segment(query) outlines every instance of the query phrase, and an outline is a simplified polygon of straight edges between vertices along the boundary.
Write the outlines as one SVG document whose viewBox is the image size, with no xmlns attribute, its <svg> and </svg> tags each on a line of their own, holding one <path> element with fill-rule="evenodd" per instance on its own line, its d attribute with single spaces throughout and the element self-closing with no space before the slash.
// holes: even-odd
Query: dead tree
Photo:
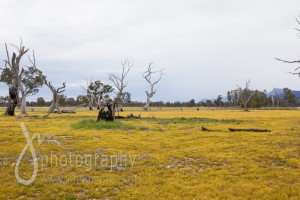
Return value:
<svg viewBox="0 0 300 200">
<path fill-rule="evenodd" d="M 239 85 L 237 90 L 239 99 L 242 104 L 244 108 L 244 111 L 249 111 L 248 108 L 248 103 L 251 99 L 255 93 L 255 92 L 250 90 L 249 88 L 250 86 L 251 80 L 245 80 L 245 88 L 241 88 Z"/>
<path fill-rule="evenodd" d="M 116 94 L 116 100 L 115 98 L 116 107 L 118 111 L 122 109 L 122 107 L 123 103 L 122 98 L 124 94 L 124 90 L 127 86 L 128 82 L 124 80 L 131 69 L 134 63 L 133 61 L 129 59 L 125 59 L 125 60 L 121 62 L 122 67 L 122 71 L 121 74 L 115 72 L 113 73 L 109 73 L 109 79 L 113 84 L 117 91 L 115 92 Z"/>
<path fill-rule="evenodd" d="M 55 108 L 57 111 L 57 113 L 61 113 L 59 105 L 59 94 L 63 93 L 65 91 L 64 88 L 66 87 L 65 82 L 64 82 L 62 87 L 58 87 L 57 89 L 52 85 L 50 81 L 47 81 L 45 78 L 45 85 L 51 90 L 52 94 L 52 99 L 53 97 L 51 105 L 49 108 L 48 112 L 49 114 L 54 112 Z"/>
<path fill-rule="evenodd" d="M 75 114 L 76 113 L 76 109 L 81 107 L 86 106 L 85 102 L 84 104 L 81 104 L 71 109 L 67 110 L 61 110 L 61 113 L 68 113 Z"/>
<path fill-rule="evenodd" d="M 294 64 L 300 64 L 300 60 L 289 61 L 277 58 L 274 58 L 277 60 L 285 63 Z M 298 68 L 295 68 L 294 72 L 288 72 L 294 75 L 298 75 L 300 78 L 300 67 L 296 67 Z M 300 25 L 300 21 L 296 18 L 296 22 L 297 20 L 298 25 Z M 300 29 L 298 28 L 293 28 L 297 31 L 300 32 Z"/>
<path fill-rule="evenodd" d="M 6 111 L 6 115 L 13 116 L 14 116 L 15 109 L 17 105 L 19 102 L 19 93 L 21 85 L 20 74 L 22 71 L 20 68 L 20 62 L 23 56 L 27 53 L 29 49 L 27 47 L 27 49 L 23 46 L 22 39 L 19 47 L 13 45 L 18 51 L 17 53 L 13 52 L 11 59 L 9 54 L 7 44 L 5 44 L 6 50 L 6 54 L 7 58 L 8 59 L 4 60 L 5 64 L 5 69 L 2 69 L 9 73 L 9 91 L 10 101 L 7 105 Z"/>
<path fill-rule="evenodd" d="M 144 105 L 144 110 L 147 111 L 149 110 L 150 106 L 150 100 L 155 94 L 157 90 L 154 90 L 154 86 L 161 80 L 163 75 L 166 75 L 163 72 L 164 69 L 162 69 L 159 71 L 153 71 L 152 62 L 150 62 L 148 66 L 147 71 L 143 72 L 142 75 L 144 78 L 148 83 L 150 87 L 149 91 L 146 91 L 147 99 L 145 107 Z M 152 75 L 156 73 L 159 73 L 159 77 L 154 81 L 153 82 Z"/>
<path fill-rule="evenodd" d="M 249 132 L 271 132 L 271 130 L 265 129 L 250 128 L 228 128 L 229 131 L 234 132 L 240 132 L 244 131 Z"/>
</svg>

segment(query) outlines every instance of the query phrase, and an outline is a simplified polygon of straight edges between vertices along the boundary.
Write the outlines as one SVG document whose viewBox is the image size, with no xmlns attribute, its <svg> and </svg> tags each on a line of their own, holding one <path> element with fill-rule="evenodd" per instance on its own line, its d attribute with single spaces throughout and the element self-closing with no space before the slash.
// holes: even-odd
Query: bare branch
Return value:
<svg viewBox="0 0 300 200">
<path fill-rule="evenodd" d="M 66 87 L 65 83 L 66 85 L 66 82 L 64 82 L 62 87 L 58 87 L 56 91 L 58 92 L 56 93 L 62 93 L 66 90 L 62 90 Z"/>
<path fill-rule="evenodd" d="M 126 77 L 131 69 L 134 63 L 133 61 L 127 58 L 122 61 L 121 60 L 122 71 L 120 74 L 115 72 L 113 73 L 109 73 L 109 80 L 112 81 L 112 82 L 114 86 L 118 91 L 116 92 L 115 93 L 120 96 L 123 94 L 124 90 L 127 86 L 128 82 L 125 81 Z"/>
<path fill-rule="evenodd" d="M 300 63 L 300 60 L 296 61 L 288 61 L 277 58 L 275 58 L 276 60 L 287 63 Z"/>
<path fill-rule="evenodd" d="M 36 61 L 35 57 L 34 50 L 32 51 L 33 55 L 33 61 L 29 55 L 28 54 L 28 58 L 30 62 L 33 66 L 34 67 L 36 68 Z"/>
<path fill-rule="evenodd" d="M 299 75 L 300 78 L 300 72 L 296 73 L 298 72 L 287 72 L 294 75 Z"/>
<path fill-rule="evenodd" d="M 8 43 L 12 46 L 15 47 L 18 51 L 18 52 L 22 51 L 20 50 L 22 49 L 17 46 L 11 43 Z M 21 45 L 20 44 L 20 46 L 21 46 Z"/>
<path fill-rule="evenodd" d="M 300 21 L 296 18 L 295 18 L 298 24 L 300 25 Z"/>
<path fill-rule="evenodd" d="M 11 68 L 12 66 L 10 60 L 10 58 L 7 45 L 5 42 L 6 51 L 7 57 L 6 64 L 8 64 Z"/>
</svg>

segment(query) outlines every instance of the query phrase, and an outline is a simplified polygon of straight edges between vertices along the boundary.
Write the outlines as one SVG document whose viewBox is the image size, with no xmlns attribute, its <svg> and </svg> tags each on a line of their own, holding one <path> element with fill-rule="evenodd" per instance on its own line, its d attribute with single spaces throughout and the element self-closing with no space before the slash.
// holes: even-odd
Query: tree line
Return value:
<svg viewBox="0 0 300 200">
<path fill-rule="evenodd" d="M 81 101 L 81 106 L 89 105 L 88 106 L 91 111 L 95 105 L 98 109 L 103 108 L 105 104 L 109 101 L 113 102 L 114 108 L 118 111 L 122 110 L 123 105 L 127 103 L 131 97 L 130 93 L 126 89 L 128 83 L 127 80 L 127 76 L 133 65 L 133 61 L 129 59 L 125 59 L 121 62 L 122 68 L 121 73 L 113 72 L 108 74 L 108 78 L 112 85 L 104 84 L 102 80 L 85 79 L 86 84 L 81 86 L 84 93 L 84 95 L 76 99 L 72 98 L 66 98 L 63 94 L 66 88 L 66 82 L 62 82 L 62 86 L 55 87 L 45 74 L 37 66 L 34 51 L 32 51 L 32 55 L 28 55 L 29 49 L 24 47 L 22 39 L 21 40 L 19 46 L 10 44 L 16 51 L 10 51 L 7 44 L 5 44 L 6 58 L 4 61 L 4 67 L 1 68 L 0 81 L 9 86 L 8 97 L 2 97 L 1 100 L 6 105 L 6 115 L 14 116 L 16 106 L 21 108 L 21 114 L 27 115 L 26 105 L 34 106 L 32 105 L 49 106 L 48 114 L 55 112 L 59 113 L 70 112 L 67 110 L 61 110 L 60 107 L 66 105 L 71 106 Z M 146 91 L 147 102 L 144 105 L 144 110 L 149 110 L 150 102 L 151 98 L 155 95 L 156 91 L 154 87 L 162 78 L 165 74 L 162 69 L 158 71 L 154 70 L 152 61 L 145 72 L 142 72 L 142 76 L 148 84 L 150 89 Z M 51 103 L 45 101 L 42 97 L 38 98 L 36 102 L 26 102 L 27 96 L 36 95 L 42 86 L 48 87 L 52 94 L 52 98 Z M 30 64 L 28 67 L 21 62 L 26 54 Z"/>
<path fill-rule="evenodd" d="M 194 98 L 189 101 L 177 101 L 173 102 L 155 101 L 151 102 L 151 106 L 160 108 L 161 107 L 227 107 L 244 108 L 243 100 L 239 96 L 239 89 L 235 89 L 227 92 L 225 100 L 222 95 L 218 95 L 214 100 L 208 100 L 210 99 L 195 102 L 197 101 Z M 247 103 L 247 108 L 268 108 L 289 107 L 293 107 L 300 106 L 299 100 L 295 94 L 288 88 L 283 88 L 283 95 L 277 94 L 268 96 L 266 90 L 262 91 L 256 90 L 249 90 L 249 95 L 253 94 Z M 79 95 L 75 98 L 71 97 L 61 94 L 62 95 L 58 95 L 58 99 L 60 106 L 66 107 L 70 107 L 77 106 L 82 104 L 92 106 L 88 109 L 99 108 L 97 104 L 89 104 L 88 96 L 84 95 Z M 144 107 L 145 102 L 137 101 L 132 101 L 130 92 L 126 92 L 122 99 L 122 105 L 128 107 Z M 46 101 L 43 97 L 39 97 L 34 101 L 27 101 L 27 106 L 34 107 L 48 107 L 52 105 L 52 101 Z M 4 107 L 9 100 L 9 96 L 6 97 L 0 97 L 0 105 Z"/>
</svg>

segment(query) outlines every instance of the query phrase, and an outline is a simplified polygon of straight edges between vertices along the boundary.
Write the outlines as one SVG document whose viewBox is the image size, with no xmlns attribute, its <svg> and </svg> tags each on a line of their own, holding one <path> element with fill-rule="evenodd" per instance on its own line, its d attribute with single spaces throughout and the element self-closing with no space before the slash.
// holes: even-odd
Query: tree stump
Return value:
<svg viewBox="0 0 300 200">
<path fill-rule="evenodd" d="M 100 110 L 98 114 L 97 121 L 102 121 L 100 120 L 109 121 L 114 121 L 115 116 L 112 104 L 111 102 L 106 102 L 108 103 L 105 103 L 103 107 Z M 106 111 L 105 112 L 105 108 L 106 106 L 108 110 Z"/>
</svg>

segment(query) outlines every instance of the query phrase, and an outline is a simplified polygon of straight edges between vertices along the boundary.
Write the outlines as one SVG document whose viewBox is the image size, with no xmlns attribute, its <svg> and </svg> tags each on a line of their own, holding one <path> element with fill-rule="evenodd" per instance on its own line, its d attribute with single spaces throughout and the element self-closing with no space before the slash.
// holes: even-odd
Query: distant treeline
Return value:
<svg viewBox="0 0 300 200">
<path fill-rule="evenodd" d="M 239 100 L 238 91 L 232 90 L 227 92 L 227 96 L 226 100 L 219 94 L 216 99 L 212 100 L 205 100 L 196 102 L 194 98 L 186 102 L 179 101 L 171 102 L 156 101 L 158 102 L 151 102 L 151 107 L 243 107 L 241 101 Z M 295 107 L 300 106 L 300 102 L 298 101 L 296 96 L 292 94 L 288 88 L 285 88 L 283 96 L 281 97 L 277 95 L 272 96 L 268 96 L 266 91 L 257 91 L 259 90 L 251 91 L 255 93 L 254 94 L 248 103 L 249 108 L 274 107 Z M 64 95 L 59 95 L 59 102 L 61 106 L 70 107 L 80 105 L 84 103 L 88 105 L 88 100 L 86 96 L 82 95 L 77 96 L 76 99 L 72 97 L 68 97 Z M 48 107 L 51 105 L 51 101 L 47 101 L 42 97 L 38 97 L 35 101 L 27 102 L 27 105 L 33 107 Z M 145 104 L 145 102 L 134 101 L 128 100 L 124 106 L 133 107 L 143 107 Z M 0 97 L 0 105 L 4 107 L 9 98 L 7 97 Z"/>
</svg>

